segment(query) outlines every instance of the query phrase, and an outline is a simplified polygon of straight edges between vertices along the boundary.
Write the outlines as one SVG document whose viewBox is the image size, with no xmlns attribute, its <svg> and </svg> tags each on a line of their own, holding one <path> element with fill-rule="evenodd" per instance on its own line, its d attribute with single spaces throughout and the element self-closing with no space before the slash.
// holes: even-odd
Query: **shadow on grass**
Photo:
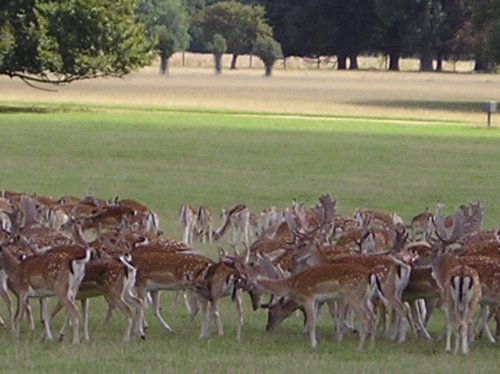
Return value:
<svg viewBox="0 0 500 374">
<path fill-rule="evenodd" d="M 22 106 L 2 105 L 0 103 L 0 114 L 4 114 L 27 113 L 49 113 L 59 111 L 57 108 L 52 108 L 37 106 Z"/>
<path fill-rule="evenodd" d="M 415 109 L 458 112 L 477 113 L 481 113 L 485 112 L 486 102 L 480 101 L 441 101 L 419 100 L 367 100 L 363 101 L 355 101 L 354 104 L 358 105 L 380 107 Z"/>
<path fill-rule="evenodd" d="M 91 110 L 84 106 L 67 104 L 61 105 L 45 105 L 41 104 L 33 105 L 19 105 L 1 104 L 0 102 L 0 114 L 23 114 L 21 113 L 30 114 L 45 114 L 66 112 L 75 111 L 86 112 Z"/>
</svg>

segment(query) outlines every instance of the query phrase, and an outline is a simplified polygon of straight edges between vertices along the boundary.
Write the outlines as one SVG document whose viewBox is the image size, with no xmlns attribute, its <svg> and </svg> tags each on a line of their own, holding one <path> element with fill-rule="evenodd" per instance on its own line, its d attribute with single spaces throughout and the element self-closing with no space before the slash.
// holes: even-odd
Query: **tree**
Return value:
<svg viewBox="0 0 500 374">
<path fill-rule="evenodd" d="M 214 65 L 216 74 L 222 74 L 222 58 L 223 54 L 227 51 L 227 45 L 226 41 L 222 35 L 218 34 L 214 34 L 212 42 L 207 44 L 207 49 L 213 54 L 214 58 Z"/>
<path fill-rule="evenodd" d="M 169 71 L 169 60 L 175 51 L 176 41 L 172 34 L 169 31 L 166 26 L 162 25 L 157 28 L 157 42 L 156 47 L 159 51 L 160 55 L 160 74 L 167 75 Z"/>
<path fill-rule="evenodd" d="M 500 64 L 500 20 L 491 24 L 487 35 L 486 54 L 489 61 L 496 64 Z"/>
<path fill-rule="evenodd" d="M 3 2 L 0 11 L 0 30 L 2 34 L 0 45 L 0 74 L 20 78 L 29 84 L 38 83 L 62 84 L 84 79 L 108 76 L 122 76 L 149 63 L 151 59 L 151 45 L 144 36 L 144 26 L 134 20 L 135 0 L 114 1 L 90 0 L 18 0 Z"/>
<path fill-rule="evenodd" d="M 399 61 L 411 44 L 409 38 L 413 24 L 418 17 L 425 9 L 426 3 L 422 0 L 415 1 L 401 0 L 374 0 L 375 34 L 376 32 L 375 47 L 389 56 L 389 70 L 394 71 L 399 70 Z"/>
<path fill-rule="evenodd" d="M 281 46 L 276 40 L 269 36 L 258 36 L 256 41 L 253 47 L 252 53 L 258 57 L 263 61 L 265 68 L 265 76 L 271 76 L 274 63 L 279 59 L 283 57 Z"/>
<path fill-rule="evenodd" d="M 488 39 L 492 36 L 495 41 L 495 26 L 500 18 L 500 0 L 469 0 L 472 16 L 471 14 L 475 37 L 475 57 L 476 61 L 474 69 L 476 71 L 492 71 L 494 61 L 490 58 L 495 55 L 495 50 L 500 49 L 500 45 L 492 45 Z"/>
<path fill-rule="evenodd" d="M 211 43 L 215 34 L 220 34 L 227 41 L 228 52 L 232 53 L 231 69 L 235 69 L 238 55 L 246 53 L 250 53 L 253 44 L 259 35 L 263 35 L 272 36 L 272 30 L 265 20 L 265 12 L 264 7 L 257 5 L 247 5 L 239 3 L 235 1 L 223 1 L 206 7 L 199 13 L 194 22 L 194 26 L 205 44 Z"/>
<path fill-rule="evenodd" d="M 141 0 L 138 5 L 137 12 L 138 19 L 145 24 L 147 34 L 149 38 L 155 42 L 155 46 L 160 55 L 160 73 L 167 74 L 168 70 L 169 59 L 175 52 L 184 50 L 188 47 L 190 39 L 189 31 L 189 18 L 185 0 Z"/>
</svg>

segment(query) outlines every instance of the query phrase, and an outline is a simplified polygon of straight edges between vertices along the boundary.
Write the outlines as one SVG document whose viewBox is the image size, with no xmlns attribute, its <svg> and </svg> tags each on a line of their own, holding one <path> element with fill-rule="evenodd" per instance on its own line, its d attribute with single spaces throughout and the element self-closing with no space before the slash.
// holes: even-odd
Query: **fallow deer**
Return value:
<svg viewBox="0 0 500 374">
<path fill-rule="evenodd" d="M 197 217 L 196 212 L 190 205 L 183 205 L 180 210 L 179 218 L 183 231 L 183 242 L 187 244 L 191 244 L 193 240 L 194 230 L 196 226 Z"/>
<path fill-rule="evenodd" d="M 74 299 L 85 272 L 85 265 L 90 259 L 92 250 L 79 247 L 66 250 L 50 251 L 40 254 L 36 254 L 21 261 L 15 257 L 6 249 L 2 247 L 3 258 L 11 289 L 17 297 L 17 309 L 15 319 L 15 335 L 19 338 L 21 321 L 26 308 L 26 304 L 29 297 L 44 298 L 50 296 L 56 296 L 61 304 L 67 309 L 73 328 L 73 344 L 79 344 L 79 324 L 78 311 L 74 303 Z M 42 306 L 42 317 L 45 328 L 45 336 L 48 340 L 52 340 L 52 334 L 50 330 L 50 320 L 45 302 Z"/>
<path fill-rule="evenodd" d="M 299 305 L 303 307 L 306 317 L 306 327 L 309 334 L 309 340 L 313 349 L 317 347 L 316 328 L 317 302 L 329 302 L 343 299 L 350 306 L 361 322 L 361 329 L 358 349 L 362 351 L 367 335 L 371 336 L 371 348 L 375 343 L 375 319 L 372 309 L 371 300 L 376 294 L 380 294 L 380 282 L 376 274 L 371 273 L 363 266 L 351 263 L 345 264 L 335 264 L 321 265 L 306 269 L 288 278 L 282 279 L 258 279 L 247 265 L 240 261 L 236 261 L 235 265 L 242 275 L 243 282 L 247 282 L 246 288 L 250 289 L 254 287 L 262 289 L 275 295 L 292 299 Z"/>
</svg>

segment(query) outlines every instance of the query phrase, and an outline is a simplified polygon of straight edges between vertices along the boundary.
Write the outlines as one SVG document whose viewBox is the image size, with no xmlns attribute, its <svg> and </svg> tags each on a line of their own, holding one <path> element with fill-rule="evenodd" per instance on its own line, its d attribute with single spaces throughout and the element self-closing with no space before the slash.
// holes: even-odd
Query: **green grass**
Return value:
<svg viewBox="0 0 500 374">
<path fill-rule="evenodd" d="M 244 113 L 200 112 L 98 106 L 4 105 L 0 107 L 0 188 L 58 196 L 65 194 L 83 195 L 88 188 L 97 197 L 110 198 L 116 196 L 139 199 L 160 214 L 163 228 L 170 237 L 181 238 L 177 215 L 180 204 L 206 205 L 215 213 L 238 202 L 246 203 L 255 211 L 274 205 L 285 208 L 294 197 L 308 205 L 315 204 L 320 194 L 329 191 L 337 198 L 340 213 L 351 214 L 357 207 L 369 207 L 398 212 L 407 220 L 427 206 L 433 208 L 438 199 L 445 203 L 449 211 L 465 201 L 480 199 L 486 208 L 485 226 L 492 227 L 500 222 L 499 186 L 500 130 L 469 127 L 461 124 L 365 118 L 285 117 Z M 20 342 L 15 344 L 7 328 L 0 332 L 4 372 L 207 372 L 346 372 L 495 372 L 497 348 L 475 343 L 469 358 L 447 356 L 442 352 L 443 341 L 431 347 L 417 338 L 402 346 L 378 339 L 375 352 L 355 353 L 356 337 L 349 337 L 345 343 L 334 342 L 331 321 L 324 314 L 318 327 L 321 339 L 317 352 L 311 352 L 307 341 L 301 334 L 301 318 L 289 320 L 272 335 L 264 331 L 264 312 L 252 313 L 247 303 L 243 343 L 234 344 L 236 319 L 233 307 L 228 300 L 222 302 L 222 316 L 227 335 L 199 341 L 196 329 L 186 336 L 179 334 L 188 318 L 180 306 L 171 311 L 171 295 L 165 294 L 163 305 L 167 318 L 177 333 L 167 337 L 149 313 L 150 328 L 147 342 L 134 341 L 127 345 L 120 344 L 124 323 L 122 316 L 117 313 L 111 325 L 103 327 L 104 307 L 101 301 L 92 303 L 91 333 L 94 342 L 75 348 L 66 344 L 42 343 L 38 337 L 40 326 L 32 337 L 25 329 Z M 437 316 L 430 326 L 434 335 L 441 334 L 442 320 Z M 204 252 L 214 257 L 215 250 L 205 245 Z"/>
</svg>

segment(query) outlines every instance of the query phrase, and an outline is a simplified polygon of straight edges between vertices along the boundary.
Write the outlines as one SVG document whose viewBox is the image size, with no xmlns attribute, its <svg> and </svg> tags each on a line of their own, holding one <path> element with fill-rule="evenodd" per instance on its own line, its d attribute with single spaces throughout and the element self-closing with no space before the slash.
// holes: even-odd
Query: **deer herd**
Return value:
<svg viewBox="0 0 500 374">
<path fill-rule="evenodd" d="M 103 200 L 90 196 L 82 198 L 67 195 L 59 198 L 2 190 L 0 197 L 0 295 L 5 302 L 10 326 L 16 339 L 20 339 L 25 315 L 29 329 L 36 329 L 30 299 L 38 298 L 44 340 L 53 340 L 51 321 L 62 308 L 66 311 L 66 319 L 57 337 L 62 340 L 68 325 L 72 328 L 72 343 L 79 344 L 81 328 L 85 342 L 89 340 L 89 299 L 102 295 L 108 306 L 106 320 L 111 319 L 115 310 L 119 310 L 127 321 L 122 340 L 127 341 L 136 336 L 145 339 L 148 326 L 145 310 L 149 307 L 165 331 L 171 333 L 172 329 L 162 314 L 159 292 L 167 290 L 183 295 L 189 319 L 185 329 L 190 331 L 198 314 L 202 315 L 200 338 L 208 337 L 213 324 L 218 335 L 224 334 L 219 308 L 220 300 L 228 295 L 235 304 L 237 313 L 237 342 L 242 339 L 243 315 L 243 296 L 248 293 L 254 310 L 267 309 L 266 330 L 271 331 L 298 311 L 304 314 L 304 331 L 313 349 L 317 346 L 316 326 L 322 305 L 326 305 L 335 325 L 335 334 L 338 340 L 354 332 L 359 338 L 358 349 L 362 350 L 367 343 L 373 349 L 377 336 L 404 344 L 409 333 L 426 340 L 434 340 L 426 327 L 434 310 L 441 307 L 445 317 L 445 351 L 468 355 L 472 342 L 484 335 L 493 344 L 500 334 L 500 230 L 481 228 L 483 208 L 479 202 L 464 204 L 451 215 L 445 216 L 443 204 L 438 203 L 434 214 L 427 208 L 406 224 L 400 216 L 369 209 L 359 209 L 350 217 L 337 214 L 335 200 L 328 194 L 320 196 L 318 205 L 308 208 L 296 201 L 282 210 L 272 207 L 255 215 L 246 205 L 238 204 L 222 211 L 220 227 L 215 228 L 213 214 L 205 207 L 194 209 L 189 204 L 181 207 L 179 218 L 182 228 L 182 241 L 166 237 L 159 228 L 159 217 L 154 211 L 132 199 Z M 219 242 L 219 258 L 215 260 L 196 251 L 192 244 L 196 242 L 205 243 L 210 249 Z M 49 297 L 55 297 L 57 301 L 49 311 Z M 77 299 L 82 303 L 82 317 L 77 308 Z M 14 312 L 11 295 L 17 299 Z M 489 329 L 496 322 L 495 334 Z M 223 246 L 233 248 L 230 253 Z"/>
</svg>

